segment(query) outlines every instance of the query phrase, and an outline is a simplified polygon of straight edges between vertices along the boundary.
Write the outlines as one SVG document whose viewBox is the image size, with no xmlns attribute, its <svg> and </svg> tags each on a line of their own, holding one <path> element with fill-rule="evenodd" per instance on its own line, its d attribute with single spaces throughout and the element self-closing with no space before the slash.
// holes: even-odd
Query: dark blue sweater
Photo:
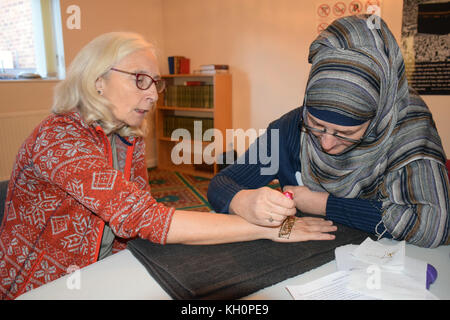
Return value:
<svg viewBox="0 0 450 320">
<path fill-rule="evenodd" d="M 299 154 L 300 150 L 300 140 L 301 108 L 296 108 L 270 124 L 265 134 L 259 137 L 250 147 L 244 155 L 233 164 L 220 171 L 210 182 L 207 195 L 210 203 L 216 212 L 225 213 L 229 212 L 229 204 L 236 193 L 244 189 L 255 189 L 265 186 L 274 179 L 278 179 L 282 188 L 287 185 L 298 185 L 295 177 L 296 171 L 301 172 L 301 167 Z M 375 233 L 375 229 L 381 218 L 381 202 L 377 200 L 337 198 L 330 194 L 328 198 L 326 209 L 326 218 L 335 222 L 371 233 Z M 261 168 L 267 169 L 277 167 L 271 154 L 271 129 L 279 129 L 279 157 L 278 170 L 274 170 L 273 174 L 261 174 Z M 256 162 L 251 160 L 250 154 L 258 154 L 257 149 L 261 142 L 267 146 L 267 152 L 263 153 L 273 161 L 263 165 L 259 155 Z M 381 222 L 378 228 L 379 233 L 384 232 L 384 226 Z M 387 230 L 384 236 L 391 237 Z"/>
</svg>

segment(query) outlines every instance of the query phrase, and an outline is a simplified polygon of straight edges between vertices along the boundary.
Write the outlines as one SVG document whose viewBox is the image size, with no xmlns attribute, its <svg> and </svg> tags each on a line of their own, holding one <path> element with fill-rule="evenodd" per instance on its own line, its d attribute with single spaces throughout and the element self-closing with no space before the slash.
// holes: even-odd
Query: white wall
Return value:
<svg viewBox="0 0 450 320">
<path fill-rule="evenodd" d="M 188 1 L 176 0 L 163 1 L 165 50 L 168 55 L 181 54 L 191 58 L 191 69 L 207 63 L 224 63 L 230 65 L 233 78 L 233 127 L 238 128 L 265 128 L 271 120 L 299 105 L 305 85 L 309 67 L 306 63 L 309 43 L 314 39 L 315 34 L 309 31 L 311 22 L 310 16 L 304 13 L 313 10 L 314 5 L 311 1 L 237 0 L 192 0 Z"/>
</svg>

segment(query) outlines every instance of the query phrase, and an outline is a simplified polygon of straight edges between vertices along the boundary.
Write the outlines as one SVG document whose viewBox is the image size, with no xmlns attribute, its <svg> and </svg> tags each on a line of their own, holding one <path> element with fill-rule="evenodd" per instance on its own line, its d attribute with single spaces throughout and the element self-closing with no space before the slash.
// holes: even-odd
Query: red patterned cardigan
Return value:
<svg viewBox="0 0 450 320">
<path fill-rule="evenodd" d="M 13 299 L 23 293 L 65 275 L 74 267 L 82 268 L 97 261 L 104 226 L 106 221 L 117 237 L 114 244 L 115 252 L 126 247 L 126 239 L 141 237 L 156 243 L 165 243 L 174 209 L 157 203 L 150 193 L 144 156 L 144 142 L 142 138 L 130 138 L 128 147 L 124 172 L 113 170 L 110 142 L 100 127 L 88 126 L 77 112 L 60 115 L 51 115 L 40 124 L 26 140 L 19 150 L 10 180 L 4 216 L 0 229 L 0 297 L 4 299 Z"/>
</svg>

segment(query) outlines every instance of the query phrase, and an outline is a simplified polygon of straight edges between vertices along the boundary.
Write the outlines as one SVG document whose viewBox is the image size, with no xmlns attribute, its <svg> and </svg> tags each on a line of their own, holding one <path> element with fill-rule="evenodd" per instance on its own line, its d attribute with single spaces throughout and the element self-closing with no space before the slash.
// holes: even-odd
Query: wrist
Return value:
<svg viewBox="0 0 450 320">
<path fill-rule="evenodd" d="M 323 192 L 310 191 L 307 193 L 301 195 L 303 196 L 296 201 L 296 206 L 298 210 L 305 213 L 312 214 L 321 215 L 326 216 L 326 210 L 329 193 Z"/>
<path fill-rule="evenodd" d="M 263 226 L 253 225 L 258 228 L 260 233 L 259 234 L 259 238 L 261 239 L 265 239 L 273 241 L 277 241 L 279 238 L 279 236 L 280 226 L 272 227 Z"/>
<path fill-rule="evenodd" d="M 324 215 L 326 215 L 327 200 L 328 202 L 329 193 L 325 192 L 318 192 L 317 198 L 318 200 L 316 204 L 317 206 L 317 214 L 326 216 Z"/>
<path fill-rule="evenodd" d="M 239 212 L 242 212 L 241 206 L 242 207 L 245 201 L 246 195 L 248 190 L 242 190 L 238 192 L 237 192 L 232 199 L 229 206 L 229 210 L 228 210 L 230 214 L 235 214 L 239 215 Z"/>
</svg>

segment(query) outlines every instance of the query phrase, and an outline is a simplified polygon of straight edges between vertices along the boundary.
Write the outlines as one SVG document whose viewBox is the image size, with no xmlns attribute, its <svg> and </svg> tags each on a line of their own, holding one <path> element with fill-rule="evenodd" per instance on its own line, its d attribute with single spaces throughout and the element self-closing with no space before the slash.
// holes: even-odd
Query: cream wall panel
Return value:
<svg viewBox="0 0 450 320">
<path fill-rule="evenodd" d="M 9 137 L 6 139 L 2 139 L 2 145 L 0 155 L 0 181 L 9 179 L 18 150 L 24 141 L 29 135 L 34 127 L 46 117 L 49 115 L 49 110 L 40 110 L 36 111 L 7 113 L 0 114 L 0 137 Z"/>
</svg>

